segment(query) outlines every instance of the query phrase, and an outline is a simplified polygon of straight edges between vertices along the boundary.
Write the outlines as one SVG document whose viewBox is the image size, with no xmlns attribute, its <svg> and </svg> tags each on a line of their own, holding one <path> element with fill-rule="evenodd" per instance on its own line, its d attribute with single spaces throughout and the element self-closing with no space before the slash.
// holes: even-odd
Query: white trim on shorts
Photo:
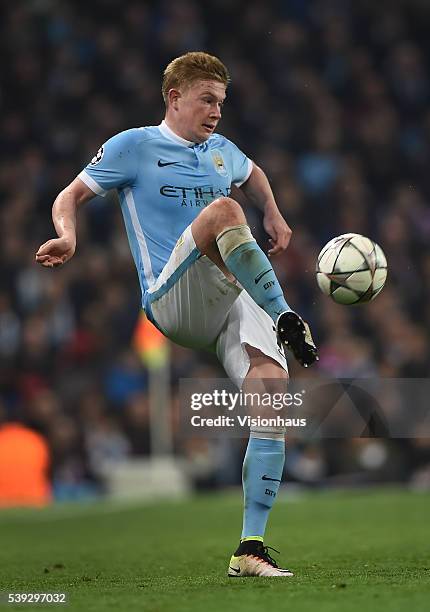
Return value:
<svg viewBox="0 0 430 612">
<path fill-rule="evenodd" d="M 284 370 L 288 372 L 287 363 L 283 352 L 278 346 L 273 320 L 263 309 L 258 306 L 241 286 L 228 280 L 220 269 L 207 257 L 201 254 L 195 243 L 190 225 L 178 241 L 169 259 L 156 282 L 145 294 L 144 306 L 148 316 L 167 337 L 177 343 L 188 347 L 215 351 L 228 376 L 240 387 L 249 370 L 250 360 L 246 348 L 246 344 L 256 348 L 281 365 Z"/>
</svg>

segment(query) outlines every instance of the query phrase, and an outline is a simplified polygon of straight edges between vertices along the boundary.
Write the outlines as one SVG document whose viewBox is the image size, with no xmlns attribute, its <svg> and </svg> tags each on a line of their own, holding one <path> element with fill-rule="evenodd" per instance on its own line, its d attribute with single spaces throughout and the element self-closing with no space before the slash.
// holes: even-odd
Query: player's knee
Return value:
<svg viewBox="0 0 430 612">
<path fill-rule="evenodd" d="M 211 203 L 207 209 L 213 217 L 215 223 L 218 231 L 222 231 L 224 228 L 235 225 L 246 224 L 246 219 L 242 208 L 238 202 L 231 198 L 227 197 L 221 197 Z"/>
<path fill-rule="evenodd" d="M 231 198 L 225 197 L 221 197 L 214 201 L 206 207 L 193 223 L 193 232 L 197 244 L 202 251 L 205 252 L 206 241 L 211 243 L 226 229 L 247 224 L 246 219 L 240 204 Z"/>
</svg>

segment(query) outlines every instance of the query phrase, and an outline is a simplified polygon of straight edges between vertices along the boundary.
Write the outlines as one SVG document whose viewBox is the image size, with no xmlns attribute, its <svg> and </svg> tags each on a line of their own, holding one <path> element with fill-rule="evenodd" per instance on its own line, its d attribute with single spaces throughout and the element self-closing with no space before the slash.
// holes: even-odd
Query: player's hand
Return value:
<svg viewBox="0 0 430 612">
<path fill-rule="evenodd" d="M 268 253 L 269 257 L 275 256 L 287 248 L 291 238 L 292 231 L 278 210 L 265 214 L 263 224 L 265 230 L 270 237 L 269 239 L 270 247 Z"/>
<path fill-rule="evenodd" d="M 67 236 L 62 237 L 50 240 L 41 245 L 38 250 L 35 257 L 36 262 L 45 267 L 57 267 L 63 264 L 71 258 L 74 254 L 76 246 L 76 241 Z"/>
</svg>

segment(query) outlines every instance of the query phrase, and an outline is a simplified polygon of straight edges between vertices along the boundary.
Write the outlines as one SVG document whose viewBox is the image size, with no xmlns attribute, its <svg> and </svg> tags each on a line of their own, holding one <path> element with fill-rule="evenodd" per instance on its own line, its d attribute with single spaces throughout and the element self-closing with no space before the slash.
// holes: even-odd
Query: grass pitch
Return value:
<svg viewBox="0 0 430 612">
<path fill-rule="evenodd" d="M 237 544 L 241 521 L 241 497 L 239 493 L 197 497 L 185 502 L 158 503 L 150 506 L 119 506 L 104 504 L 56 506 L 42 511 L 6 510 L 0 512 L 0 592 L 67 592 L 69 600 L 66 610 L 99 611 L 203 612 L 281 610 L 323 612 L 381 611 L 418 612 L 430 609 L 430 495 L 400 491 L 321 493 L 282 497 L 282 492 L 272 512 L 266 542 L 282 551 L 278 562 L 297 573 L 293 579 L 228 579 L 225 575 L 230 555 Z M 39 610 L 47 606 L 0 605 L 4 609 Z"/>
</svg>

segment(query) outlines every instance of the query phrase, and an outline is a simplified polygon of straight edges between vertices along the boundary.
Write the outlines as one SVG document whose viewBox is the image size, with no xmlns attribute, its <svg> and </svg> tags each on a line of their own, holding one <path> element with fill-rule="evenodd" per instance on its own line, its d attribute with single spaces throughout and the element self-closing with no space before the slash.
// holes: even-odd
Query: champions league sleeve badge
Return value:
<svg viewBox="0 0 430 612">
<path fill-rule="evenodd" d="M 94 166 L 98 164 L 102 160 L 104 153 L 104 146 L 103 146 L 101 147 L 100 147 L 96 154 L 92 159 L 90 163 L 91 166 Z"/>
</svg>

